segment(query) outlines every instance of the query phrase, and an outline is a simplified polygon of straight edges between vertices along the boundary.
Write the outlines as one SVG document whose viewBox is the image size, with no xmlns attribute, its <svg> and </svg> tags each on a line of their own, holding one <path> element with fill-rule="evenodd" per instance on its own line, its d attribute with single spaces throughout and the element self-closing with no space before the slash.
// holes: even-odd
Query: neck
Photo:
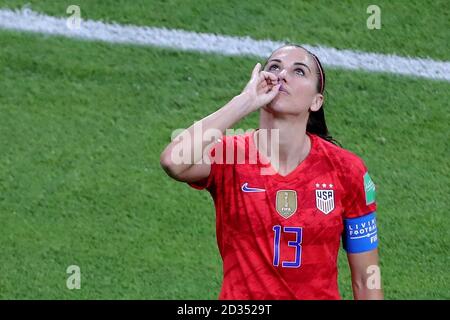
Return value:
<svg viewBox="0 0 450 320">
<path fill-rule="evenodd" d="M 257 145 L 260 151 L 265 155 L 272 154 L 272 143 L 276 143 L 274 134 L 271 131 L 271 129 L 278 129 L 278 159 L 279 163 L 271 163 L 278 167 L 280 172 L 288 172 L 296 168 L 300 162 L 304 160 L 309 153 L 311 145 L 310 140 L 306 133 L 306 129 L 308 114 L 290 115 L 283 115 L 277 114 L 261 109 L 260 114 L 260 123 L 259 128 L 267 130 L 267 139 L 258 139 L 259 131 L 256 135 Z"/>
</svg>

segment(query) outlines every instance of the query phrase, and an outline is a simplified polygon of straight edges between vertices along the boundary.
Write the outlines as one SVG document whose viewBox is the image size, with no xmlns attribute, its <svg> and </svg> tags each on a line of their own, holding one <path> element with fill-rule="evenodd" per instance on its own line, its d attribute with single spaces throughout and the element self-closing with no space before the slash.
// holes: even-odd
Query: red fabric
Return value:
<svg viewBox="0 0 450 320">
<path fill-rule="evenodd" d="M 376 203 L 366 206 L 363 177 L 367 170 L 362 160 L 352 153 L 334 145 L 314 135 L 308 134 L 311 139 L 311 150 L 307 157 L 295 170 L 285 177 L 278 175 L 261 175 L 261 169 L 270 167 L 263 165 L 260 160 L 264 160 L 258 152 L 254 144 L 253 132 L 240 136 L 227 136 L 211 150 L 210 157 L 225 160 L 227 152 L 232 145 L 235 160 L 237 154 L 246 154 L 246 164 L 225 164 L 213 163 L 210 175 L 207 179 L 189 185 L 198 189 L 207 188 L 214 200 L 216 211 L 216 231 L 218 247 L 223 260 L 223 283 L 219 299 L 340 299 L 337 281 L 337 258 L 343 227 L 343 218 L 356 217 L 376 211 Z M 294 268 L 282 267 L 282 261 L 295 261 L 296 248 L 288 245 L 288 241 L 294 241 L 297 234 L 281 232 L 279 250 L 280 264 L 274 267 L 274 240 L 275 232 L 272 228 L 277 225 L 284 227 L 302 227 L 301 266 Z M 285 218 L 276 211 L 276 196 L 278 190 L 295 190 L 297 194 L 297 210 L 291 217 Z M 334 190 L 334 209 L 327 215 L 318 209 L 316 203 L 316 191 L 321 189 Z M 243 183 L 248 183 L 248 187 L 265 189 L 265 192 L 250 193 L 241 191 Z M 249 164 L 249 155 L 257 153 L 258 163 Z"/>
</svg>

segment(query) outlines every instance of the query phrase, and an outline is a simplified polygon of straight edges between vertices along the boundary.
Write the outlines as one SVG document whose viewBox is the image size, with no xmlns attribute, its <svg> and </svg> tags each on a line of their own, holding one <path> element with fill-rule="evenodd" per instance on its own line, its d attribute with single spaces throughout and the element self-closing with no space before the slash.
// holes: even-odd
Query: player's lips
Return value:
<svg viewBox="0 0 450 320">
<path fill-rule="evenodd" d="M 279 89 L 279 92 L 282 92 L 286 94 L 290 94 L 289 93 L 286 89 L 285 86 L 284 88 L 282 84 Z"/>
</svg>

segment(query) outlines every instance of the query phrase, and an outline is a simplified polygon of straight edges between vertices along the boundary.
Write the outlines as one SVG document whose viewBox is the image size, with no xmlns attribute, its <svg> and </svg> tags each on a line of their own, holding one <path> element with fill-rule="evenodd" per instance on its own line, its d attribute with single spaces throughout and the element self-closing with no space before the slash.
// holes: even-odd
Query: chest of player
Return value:
<svg viewBox="0 0 450 320">
<path fill-rule="evenodd" d="M 227 211 L 226 216 L 233 228 L 241 232 L 252 232 L 257 229 L 266 227 L 267 225 L 298 226 L 311 229 L 322 230 L 329 228 L 341 228 L 343 209 L 342 200 L 345 195 L 341 183 L 336 175 L 331 171 L 326 171 L 315 174 L 302 174 L 284 177 L 277 175 L 260 175 L 260 170 L 258 166 L 244 166 L 240 169 L 237 165 L 229 174 L 227 185 L 230 188 L 223 193 L 227 195 L 223 204 Z"/>
</svg>

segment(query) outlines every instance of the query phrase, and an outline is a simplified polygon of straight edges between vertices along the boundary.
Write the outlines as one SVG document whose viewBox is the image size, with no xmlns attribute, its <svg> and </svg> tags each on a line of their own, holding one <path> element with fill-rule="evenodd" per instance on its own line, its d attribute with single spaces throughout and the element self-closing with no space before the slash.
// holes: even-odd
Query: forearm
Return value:
<svg viewBox="0 0 450 320">
<path fill-rule="evenodd" d="M 351 275 L 353 294 L 355 300 L 376 300 L 383 299 L 382 285 L 381 280 L 381 273 L 378 261 L 378 250 L 375 249 L 370 251 L 356 254 L 348 254 L 348 258 L 351 271 Z"/>
<path fill-rule="evenodd" d="M 188 128 L 184 130 L 166 147 L 161 156 L 161 162 L 165 162 L 166 166 L 170 166 L 170 169 L 175 175 L 186 170 L 194 164 L 202 162 L 203 157 L 206 153 L 206 148 L 213 143 L 211 140 L 216 140 L 228 129 L 251 112 L 251 106 L 249 97 L 244 93 L 233 98 L 225 105 L 217 111 L 198 121 Z M 177 163 L 173 161 L 174 156 L 179 156 L 174 148 L 181 143 L 183 143 L 183 154 L 190 154 L 190 160 Z"/>
<path fill-rule="evenodd" d="M 359 282 L 360 283 L 352 282 L 352 285 L 354 300 L 380 300 L 384 299 L 383 292 L 381 288 L 377 289 L 378 288 L 370 288 L 370 286 L 366 283 L 368 282 L 363 283 Z"/>
</svg>

